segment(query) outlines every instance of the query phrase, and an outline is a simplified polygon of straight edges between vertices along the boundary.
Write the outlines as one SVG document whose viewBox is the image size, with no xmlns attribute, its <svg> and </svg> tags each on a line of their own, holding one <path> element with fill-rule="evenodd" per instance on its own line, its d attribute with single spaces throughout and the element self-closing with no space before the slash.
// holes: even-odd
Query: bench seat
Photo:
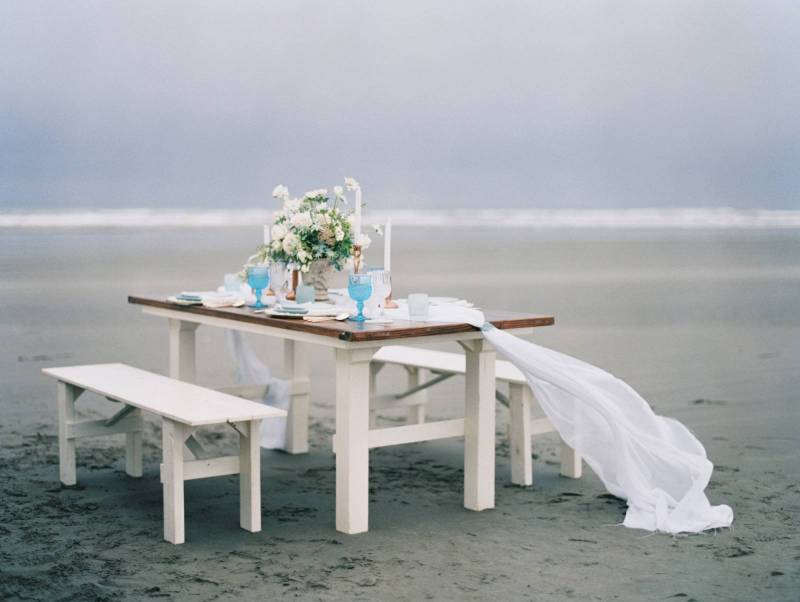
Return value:
<svg viewBox="0 0 800 602">
<path fill-rule="evenodd" d="M 60 480 L 66 485 L 76 485 L 75 440 L 80 437 L 110 435 L 124 433 L 126 437 L 126 472 L 133 477 L 142 477 L 142 412 L 159 416 L 162 422 L 163 461 L 160 471 L 164 495 L 164 538 L 175 544 L 185 541 L 183 489 L 185 480 L 233 474 L 240 474 L 240 523 L 243 529 L 255 532 L 261 530 L 259 432 L 262 419 L 286 416 L 285 411 L 221 392 L 208 389 L 122 364 L 109 364 L 48 368 L 42 372 L 58 381 Z M 239 433 L 239 455 L 207 458 L 200 444 L 193 435 L 195 428 L 217 424 L 228 424 Z M 75 421 L 75 402 L 84 391 L 90 391 L 124 405 L 122 409 L 111 417 L 97 420 Z M 194 460 L 184 460 L 184 447 L 194 456 Z"/>
<path fill-rule="evenodd" d="M 373 362 L 378 362 L 399 365 L 428 370 L 435 373 L 441 373 L 464 374 L 466 369 L 466 359 L 463 354 L 399 345 L 389 345 L 381 348 L 373 357 Z M 508 361 L 502 360 L 496 360 L 495 373 L 497 381 L 521 384 L 526 384 L 526 380 L 521 371 Z"/>
</svg>

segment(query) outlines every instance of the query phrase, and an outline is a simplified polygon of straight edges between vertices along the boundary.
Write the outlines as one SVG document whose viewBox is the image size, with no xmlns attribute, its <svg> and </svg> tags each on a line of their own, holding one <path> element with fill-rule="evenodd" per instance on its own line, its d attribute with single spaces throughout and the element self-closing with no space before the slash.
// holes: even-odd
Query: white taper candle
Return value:
<svg viewBox="0 0 800 602">
<path fill-rule="evenodd" d="M 264 245 L 270 245 L 271 239 L 271 234 L 270 225 L 266 224 L 263 227 L 263 239 Z"/>
<path fill-rule="evenodd" d="M 391 219 L 388 219 L 385 225 L 384 234 L 384 269 L 387 271 L 391 271 L 391 240 L 392 224 Z"/>
<path fill-rule="evenodd" d="M 362 197 L 362 193 L 359 186 L 355 191 L 355 205 L 353 229 L 354 229 L 354 241 L 358 244 L 360 244 L 361 227 Z"/>
</svg>

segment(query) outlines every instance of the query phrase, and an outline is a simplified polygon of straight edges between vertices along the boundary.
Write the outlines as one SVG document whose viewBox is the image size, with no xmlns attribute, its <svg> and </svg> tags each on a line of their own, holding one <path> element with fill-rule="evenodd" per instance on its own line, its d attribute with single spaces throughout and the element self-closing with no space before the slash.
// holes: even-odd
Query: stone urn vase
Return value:
<svg viewBox="0 0 800 602">
<path fill-rule="evenodd" d="M 328 301 L 328 288 L 330 279 L 333 271 L 333 267 L 329 261 L 323 259 L 319 259 L 310 263 L 309 267 L 309 271 L 303 274 L 303 282 L 308 285 L 313 286 L 315 290 L 315 301 Z"/>
</svg>

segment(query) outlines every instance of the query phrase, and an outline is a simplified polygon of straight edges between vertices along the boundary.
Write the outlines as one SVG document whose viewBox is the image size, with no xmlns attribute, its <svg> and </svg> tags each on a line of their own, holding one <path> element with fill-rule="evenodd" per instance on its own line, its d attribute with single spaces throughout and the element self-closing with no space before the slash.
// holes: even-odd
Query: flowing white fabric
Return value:
<svg viewBox="0 0 800 602">
<path fill-rule="evenodd" d="M 261 403 L 288 411 L 290 400 L 290 385 L 288 381 L 272 377 L 269 367 L 263 363 L 245 340 L 241 332 L 228 330 L 226 335 L 229 351 L 235 363 L 237 382 L 241 384 L 250 384 L 267 385 L 267 391 Z M 260 446 L 267 449 L 284 449 L 286 443 L 287 421 L 286 417 L 264 419 L 262 424 L 260 438 Z"/>
<path fill-rule="evenodd" d="M 601 369 L 566 355 L 534 344 L 497 329 L 487 322 L 481 311 L 451 304 L 431 307 L 427 320 L 431 322 L 468 323 L 481 329 L 486 340 L 524 374 L 543 410 L 564 441 L 584 458 L 612 495 L 628 500 L 628 510 L 623 524 L 628 527 L 671 533 L 695 532 L 732 525 L 733 511 L 728 505 L 712 506 L 704 493 L 713 469 L 701 443 L 678 420 L 656 415 L 644 399 L 627 384 Z M 386 311 L 390 316 L 399 319 L 408 319 L 407 307 L 403 305 L 398 309 Z"/>
</svg>

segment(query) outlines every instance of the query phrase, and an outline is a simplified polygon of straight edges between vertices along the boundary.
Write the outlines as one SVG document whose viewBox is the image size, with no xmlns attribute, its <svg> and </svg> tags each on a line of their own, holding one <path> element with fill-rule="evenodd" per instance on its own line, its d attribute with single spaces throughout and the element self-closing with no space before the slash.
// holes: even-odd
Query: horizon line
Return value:
<svg viewBox="0 0 800 602">
<path fill-rule="evenodd" d="M 637 228 L 644 229 L 751 228 L 755 229 L 776 228 L 800 228 L 800 210 L 737 209 L 726 207 L 702 207 L 696 208 L 574 209 L 516 209 L 512 208 L 478 209 L 461 208 L 445 209 L 407 209 L 366 211 L 364 223 L 384 224 L 390 217 L 394 226 L 429 227 L 565 228 Z M 241 227 L 270 222 L 274 210 L 254 208 L 232 209 L 164 209 L 142 208 L 102 208 L 98 209 L 30 210 L 0 210 L 0 228 L 88 228 L 97 227 L 130 228 L 172 227 L 189 228 Z"/>
</svg>

